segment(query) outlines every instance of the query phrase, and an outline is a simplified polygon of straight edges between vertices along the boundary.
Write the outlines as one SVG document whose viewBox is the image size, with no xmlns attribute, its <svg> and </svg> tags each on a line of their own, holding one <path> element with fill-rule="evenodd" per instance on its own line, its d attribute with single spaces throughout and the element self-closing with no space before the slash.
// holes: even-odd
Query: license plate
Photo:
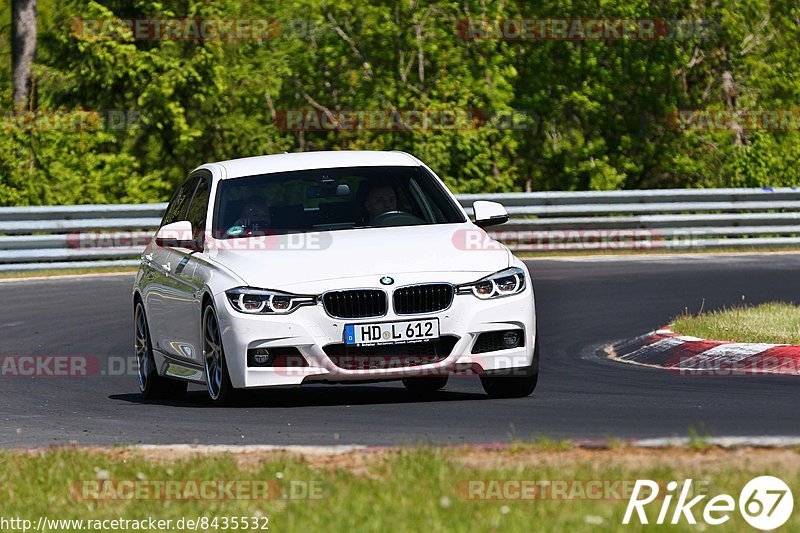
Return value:
<svg viewBox="0 0 800 533">
<path fill-rule="evenodd" d="M 439 339 L 439 319 L 409 321 L 366 324 L 350 324 L 345 326 L 345 344 L 352 345 L 399 344 L 423 340 Z"/>
</svg>

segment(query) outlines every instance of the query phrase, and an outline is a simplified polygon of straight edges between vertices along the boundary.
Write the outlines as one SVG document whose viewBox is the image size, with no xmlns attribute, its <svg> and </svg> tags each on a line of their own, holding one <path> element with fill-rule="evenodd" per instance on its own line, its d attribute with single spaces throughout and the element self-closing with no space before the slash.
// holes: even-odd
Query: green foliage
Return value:
<svg viewBox="0 0 800 533">
<path fill-rule="evenodd" d="M 683 187 L 800 185 L 800 132 L 792 130 L 677 129 L 669 118 L 681 110 L 752 111 L 796 108 L 800 92 L 799 6 L 787 1 L 748 0 L 695 3 L 687 0 L 655 4 L 641 0 L 543 2 L 462 0 L 377 0 L 372 2 L 315 0 L 181 0 L 171 3 L 147 0 L 39 0 L 39 49 L 35 66 L 35 111 L 45 118 L 89 111 L 99 112 L 100 125 L 53 127 L 47 119 L 28 124 L 7 116 L 11 109 L 10 59 L 0 64 L 0 108 L 7 114 L 0 125 L 0 205 L 159 201 L 195 166 L 207 161 L 290 151 L 342 149 L 397 149 L 409 151 L 429 163 L 456 192 L 476 192 Z M 456 30 L 464 20 L 583 18 L 590 17 L 706 21 L 706 33 L 696 34 L 688 26 L 674 38 L 655 40 L 464 40 Z M 79 19 L 272 19 L 280 29 L 263 38 L 236 40 L 137 40 L 127 31 L 106 39 L 80 32 Z M 393 112 L 420 111 L 439 117 L 454 112 L 476 119 L 469 127 L 303 130 L 281 127 L 280 116 L 293 109 L 320 115 L 357 111 Z M 10 57 L 10 1 L 0 0 L 0 56 Z M 109 127 L 109 117 L 125 117 L 120 127 Z M 513 125 L 497 117 L 521 116 Z"/>
<path fill-rule="evenodd" d="M 511 533 L 537 531 L 567 531 L 577 533 L 620 530 L 638 532 L 653 530 L 658 510 L 666 503 L 671 513 L 677 504 L 663 498 L 669 480 L 695 479 L 692 498 L 718 494 L 738 494 L 752 478 L 774 472 L 793 488 L 800 482 L 792 450 L 725 450 L 712 445 L 702 427 L 691 430 L 688 446 L 660 449 L 621 448 L 609 451 L 577 448 L 567 441 L 514 442 L 505 450 L 411 446 L 378 452 L 357 450 L 340 457 L 271 453 L 203 454 L 168 461 L 163 454 L 120 447 L 106 451 L 74 447 L 50 448 L 33 453 L 25 450 L 0 450 L 0 478 L 4 515 L 32 521 L 34 528 L 40 515 L 52 520 L 83 520 L 83 525 L 56 529 L 63 532 L 102 528 L 98 521 L 130 520 L 146 529 L 147 517 L 171 522 L 166 531 L 195 529 L 192 525 L 176 526 L 204 516 L 210 525 L 200 531 L 239 527 L 241 517 L 257 517 L 259 527 L 241 527 L 238 531 L 320 531 L 499 531 Z M 652 525 L 639 525 L 635 517 L 628 526 L 621 526 L 634 479 L 652 479 L 660 483 L 662 496 L 645 508 Z M 733 512 L 721 531 L 744 531 L 750 528 L 739 512 Z M 204 492 L 236 491 L 240 497 L 191 497 L 204 480 Z M 694 531 L 699 528 L 681 515 L 679 525 L 656 526 L 668 531 Z M 795 511 L 784 526 L 786 531 L 798 531 L 800 515 Z M 165 479 L 180 483 L 178 491 L 158 492 Z M 690 510 L 699 521 L 708 497 Z M 131 486 L 155 497 L 132 497 Z M 267 494 L 255 482 L 269 484 Z"/>
<path fill-rule="evenodd" d="M 706 339 L 745 343 L 766 343 L 800 345 L 800 307 L 791 303 L 779 302 L 770 302 L 755 306 L 740 306 L 699 313 L 695 315 L 685 314 L 676 317 L 672 328 L 676 333 Z"/>
</svg>

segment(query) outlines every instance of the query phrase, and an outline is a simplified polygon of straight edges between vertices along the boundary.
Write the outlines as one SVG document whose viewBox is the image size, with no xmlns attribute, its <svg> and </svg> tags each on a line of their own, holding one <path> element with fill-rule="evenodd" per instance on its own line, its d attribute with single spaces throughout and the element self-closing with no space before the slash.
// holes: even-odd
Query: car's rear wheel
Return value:
<svg viewBox="0 0 800 533">
<path fill-rule="evenodd" d="M 232 385 L 226 362 L 216 313 L 211 305 L 207 305 L 204 309 L 203 316 L 203 355 L 205 367 L 208 394 L 213 403 L 217 405 L 228 405 L 234 400 L 236 391 Z"/>
<path fill-rule="evenodd" d="M 412 377 L 403 379 L 404 386 L 410 391 L 416 393 L 433 393 L 445 387 L 448 381 L 448 376 L 437 376 L 433 377 Z"/>
<path fill-rule="evenodd" d="M 539 350 L 538 333 L 535 339 L 534 353 L 531 364 L 528 367 L 511 369 L 497 372 L 488 372 L 481 376 L 481 383 L 486 393 L 493 398 L 517 398 L 526 397 L 533 393 L 538 383 L 539 363 Z"/>
<path fill-rule="evenodd" d="M 187 382 L 167 378 L 159 376 L 156 368 L 145 310 L 141 301 L 136 301 L 134 316 L 135 350 L 137 366 L 137 373 L 139 388 L 143 397 L 147 399 L 163 399 L 167 398 L 176 399 L 183 397 L 187 389 Z"/>
</svg>

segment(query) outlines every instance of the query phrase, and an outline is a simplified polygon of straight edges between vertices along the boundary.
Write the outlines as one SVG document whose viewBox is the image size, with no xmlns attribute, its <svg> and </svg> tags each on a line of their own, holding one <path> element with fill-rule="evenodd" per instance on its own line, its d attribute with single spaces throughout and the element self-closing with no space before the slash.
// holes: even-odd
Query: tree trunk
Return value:
<svg viewBox="0 0 800 533">
<path fill-rule="evenodd" d="M 27 107 L 31 93 L 31 71 L 36 52 L 37 34 L 37 0 L 11 0 L 12 44 L 13 92 L 15 106 L 19 109 Z"/>
</svg>

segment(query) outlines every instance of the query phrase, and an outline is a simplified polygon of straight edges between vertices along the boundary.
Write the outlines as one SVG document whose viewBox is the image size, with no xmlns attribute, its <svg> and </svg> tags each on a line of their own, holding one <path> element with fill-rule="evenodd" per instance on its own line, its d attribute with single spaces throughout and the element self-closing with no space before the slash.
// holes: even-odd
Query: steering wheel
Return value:
<svg viewBox="0 0 800 533">
<path fill-rule="evenodd" d="M 254 219 L 250 221 L 249 220 L 249 224 L 245 225 L 245 234 L 248 236 L 261 236 L 265 234 L 265 232 L 269 230 L 270 226 L 270 221 L 266 219 Z"/>
<path fill-rule="evenodd" d="M 404 211 L 396 210 L 394 211 L 389 211 L 376 216 L 370 223 L 371 226 L 380 227 L 384 227 L 425 224 L 425 221 L 414 215 Z"/>
</svg>

